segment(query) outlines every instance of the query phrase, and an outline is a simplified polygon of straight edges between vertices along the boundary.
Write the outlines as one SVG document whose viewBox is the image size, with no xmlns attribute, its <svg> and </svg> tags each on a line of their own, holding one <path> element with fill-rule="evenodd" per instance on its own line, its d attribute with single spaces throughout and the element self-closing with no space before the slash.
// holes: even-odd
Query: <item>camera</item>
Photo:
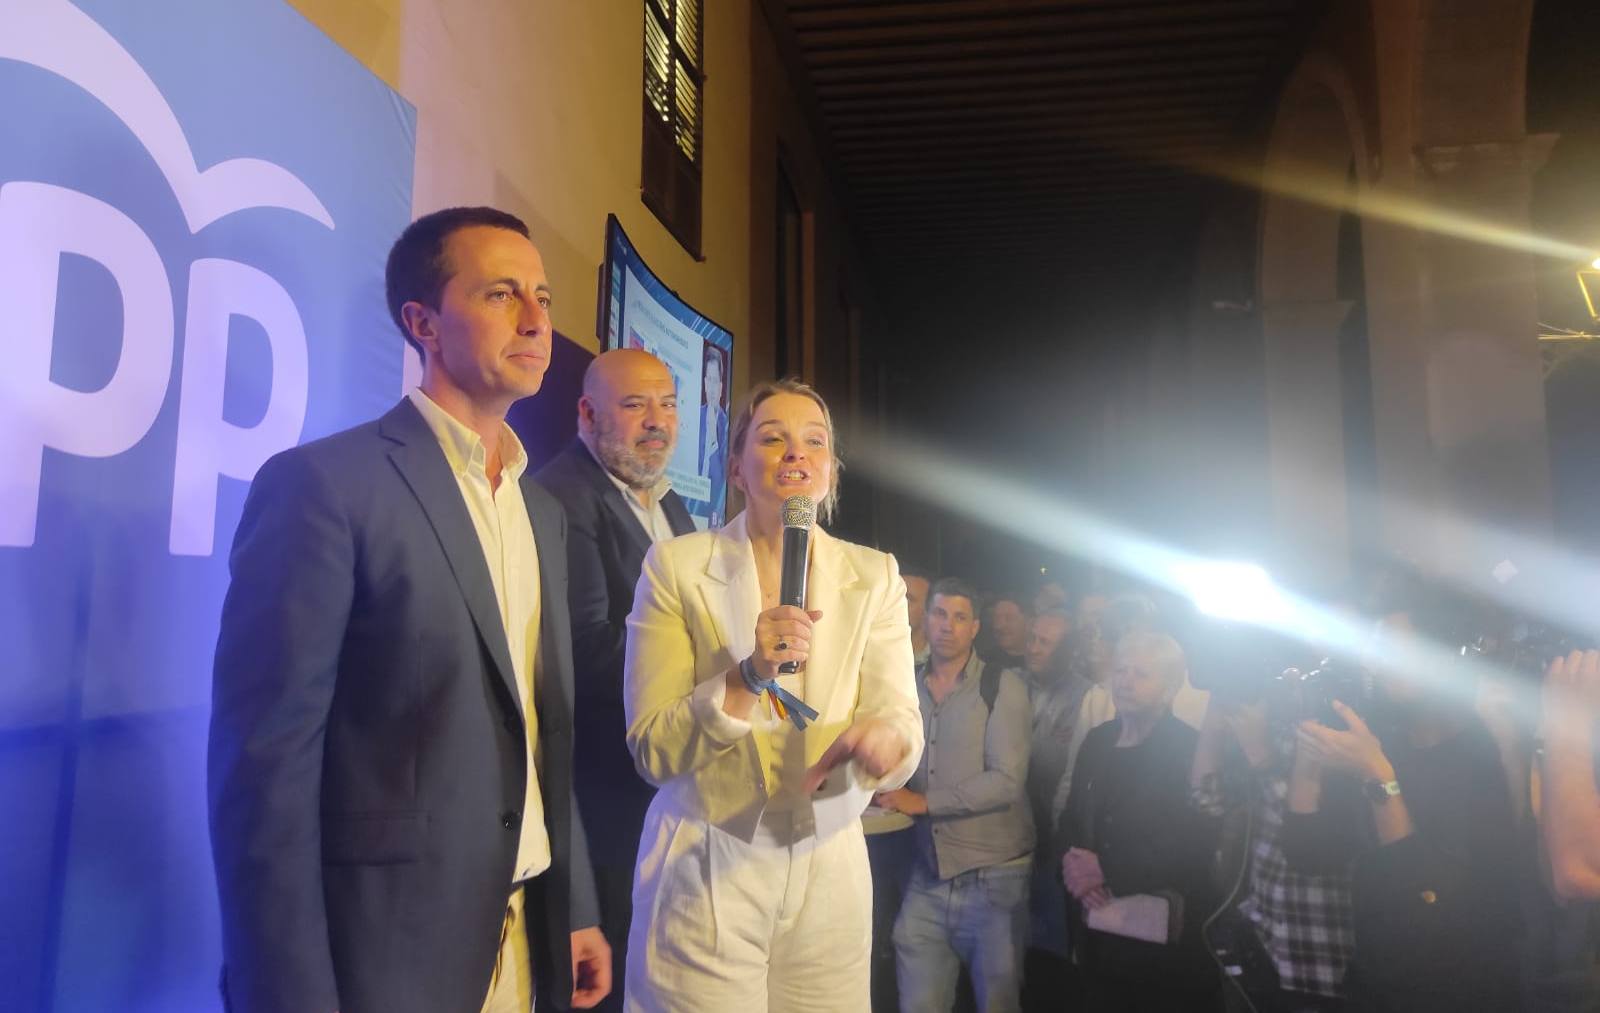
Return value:
<svg viewBox="0 0 1600 1013">
<path fill-rule="evenodd" d="M 1552 625 L 1520 617 L 1511 617 L 1502 625 L 1465 640 L 1459 650 L 1463 658 L 1480 660 L 1493 665 L 1520 681 L 1540 682 L 1551 661 L 1588 646 L 1586 642 Z"/>
<path fill-rule="evenodd" d="M 1277 720 L 1288 723 L 1311 720 L 1335 729 L 1346 730 L 1348 725 L 1331 704 L 1337 700 L 1365 719 L 1373 712 L 1378 701 L 1375 683 L 1370 673 L 1360 666 L 1346 660 L 1328 656 L 1308 671 L 1293 667 L 1286 668 L 1273 679 L 1267 697 L 1269 714 Z"/>
</svg>

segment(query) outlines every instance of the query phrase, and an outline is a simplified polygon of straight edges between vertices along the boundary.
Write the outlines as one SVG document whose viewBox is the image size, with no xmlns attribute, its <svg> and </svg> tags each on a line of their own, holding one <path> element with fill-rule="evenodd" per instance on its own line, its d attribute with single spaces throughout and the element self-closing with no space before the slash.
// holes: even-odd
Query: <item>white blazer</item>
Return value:
<svg viewBox="0 0 1600 1013">
<path fill-rule="evenodd" d="M 652 545 L 645 559 L 628 625 L 624 688 L 628 744 L 641 775 L 682 815 L 705 820 L 748 842 L 776 786 L 767 784 L 750 722 L 724 713 L 725 673 L 754 650 L 754 628 L 761 609 L 760 586 L 743 513 L 719 530 L 695 533 Z M 901 787 L 916 768 L 923 748 L 923 729 L 916 690 L 904 584 L 893 556 L 833 538 L 819 527 L 812 533 L 806 607 L 821 611 L 804 674 L 803 698 L 820 716 L 803 733 L 806 764 L 814 763 L 841 732 L 861 718 L 877 716 L 900 731 L 909 747 L 903 761 L 884 778 L 872 781 L 850 764 L 844 777 L 832 776 L 822 795 L 842 801 L 847 788 L 853 821 L 874 791 Z M 815 805 L 818 836 L 825 836 L 821 803 Z M 765 720 L 765 706 L 760 704 L 752 720 Z"/>
</svg>

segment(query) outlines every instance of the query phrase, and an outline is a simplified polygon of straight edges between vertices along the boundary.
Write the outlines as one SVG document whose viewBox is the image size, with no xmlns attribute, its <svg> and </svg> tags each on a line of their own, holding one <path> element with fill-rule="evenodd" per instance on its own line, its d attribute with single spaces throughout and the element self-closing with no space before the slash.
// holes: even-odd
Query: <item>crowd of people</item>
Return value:
<svg viewBox="0 0 1600 1013">
<path fill-rule="evenodd" d="M 1256 657 L 1253 671 L 1210 672 L 1197 689 L 1182 641 L 1197 641 L 1197 665 L 1248 666 L 1246 652 L 1215 650 L 1214 639 L 1248 634 L 1196 625 L 1193 613 L 1154 593 L 1068 593 L 1052 581 L 1030 599 L 1007 591 L 986 598 L 959 578 L 932 579 L 908 566 L 909 619 L 915 626 L 927 751 L 908 788 L 879 795 L 878 804 L 914 817 L 903 850 L 876 841 L 875 875 L 907 882 L 902 891 L 879 886 L 879 897 L 904 898 L 879 951 L 892 954 L 899 994 L 877 987 L 879 1008 L 946 1010 L 1308 1011 L 1589 1010 L 1600 1008 L 1600 926 L 1590 902 L 1600 896 L 1600 810 L 1592 732 L 1600 711 L 1600 653 L 1566 653 L 1527 676 L 1425 650 L 1458 645 L 1472 602 L 1417 578 L 1374 581 L 1357 623 L 1371 632 L 1338 674 L 1327 660 L 1317 680 Z M 1418 671 L 1416 657 L 1440 658 L 1438 671 Z M 1306 645 L 1307 671 L 1318 662 L 1318 645 Z M 1018 870 L 1032 866 L 1030 888 L 1020 889 Z"/>
<path fill-rule="evenodd" d="M 420 218 L 395 242 L 386 271 L 391 316 L 423 360 L 423 382 L 380 420 L 277 455 L 256 476 L 236 536 L 217 652 L 209 765 L 211 828 L 222 914 L 224 1003 L 232 1010 L 527 1011 L 539 1004 L 638 1011 L 818 1010 L 1326 1011 L 1581 1010 L 1600 1004 L 1591 901 L 1600 895 L 1600 808 L 1592 727 L 1600 710 L 1600 653 L 1570 652 L 1548 666 L 1536 720 L 1521 720 L 1516 689 L 1471 671 L 1418 671 L 1406 646 L 1452 642 L 1441 597 L 1420 586 L 1369 605 L 1373 642 L 1360 677 L 1284 683 L 1283 672 L 1201 670 L 1194 630 L 1152 595 L 1043 587 L 991 595 L 827 533 L 842 470 L 827 401 L 795 380 L 756 384 L 730 418 L 727 445 L 710 448 L 745 508 L 725 524 L 699 532 L 665 474 L 677 440 L 678 390 L 667 366 L 641 349 L 609 350 L 590 363 L 576 407 L 578 437 L 535 475 L 505 412 L 539 390 L 550 355 L 549 285 L 524 223 L 492 208 L 454 208 Z M 783 599 L 783 504 L 797 494 L 818 504 L 803 606 Z"/>
</svg>

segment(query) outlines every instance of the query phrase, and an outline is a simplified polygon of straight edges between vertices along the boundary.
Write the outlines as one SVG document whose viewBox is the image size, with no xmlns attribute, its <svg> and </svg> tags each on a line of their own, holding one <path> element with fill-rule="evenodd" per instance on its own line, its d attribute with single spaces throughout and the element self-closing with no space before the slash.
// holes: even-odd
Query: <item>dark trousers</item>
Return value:
<svg viewBox="0 0 1600 1013">
<path fill-rule="evenodd" d="M 1135 981 L 1085 973 L 1082 1009 L 1090 1013 L 1215 1013 L 1219 1008 L 1219 996 L 1215 990 L 1177 989 L 1162 985 L 1159 981 Z"/>
<path fill-rule="evenodd" d="M 1022 997 L 1022 1013 L 1056 1013 L 1063 1010 L 1075 1010 L 1080 1007 L 1079 976 L 1068 957 L 1037 948 L 1030 948 L 1025 952 Z"/>
<path fill-rule="evenodd" d="M 630 865 L 596 863 L 593 867 L 601 915 L 600 927 L 611 948 L 612 956 L 612 990 L 594 1009 L 608 1013 L 619 1013 L 623 1008 L 628 939 L 632 910 L 631 897 L 634 868 Z"/>
</svg>

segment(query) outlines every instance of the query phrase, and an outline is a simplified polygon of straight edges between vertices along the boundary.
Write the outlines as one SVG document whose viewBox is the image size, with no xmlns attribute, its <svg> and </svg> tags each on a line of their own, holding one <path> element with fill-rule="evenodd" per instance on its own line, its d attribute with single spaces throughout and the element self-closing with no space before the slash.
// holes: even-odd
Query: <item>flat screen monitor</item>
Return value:
<svg viewBox="0 0 1600 1013">
<path fill-rule="evenodd" d="M 733 334 L 688 304 L 647 267 L 613 215 L 607 221 L 607 255 L 602 274 L 598 335 L 605 350 L 627 347 L 643 349 L 659 357 L 673 374 L 679 399 L 678 443 L 668 466 L 668 478 L 700 529 L 720 526 L 725 520 L 730 375 L 733 349 Z"/>
</svg>

